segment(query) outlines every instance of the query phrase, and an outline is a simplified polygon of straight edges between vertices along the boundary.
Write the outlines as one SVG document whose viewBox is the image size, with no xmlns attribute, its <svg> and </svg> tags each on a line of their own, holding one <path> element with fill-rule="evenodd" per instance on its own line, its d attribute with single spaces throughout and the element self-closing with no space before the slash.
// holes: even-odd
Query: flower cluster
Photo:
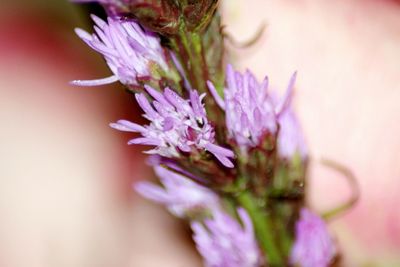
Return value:
<svg viewBox="0 0 400 267">
<path fill-rule="evenodd" d="M 202 100 L 205 95 L 199 96 L 196 90 L 190 91 L 190 100 L 186 100 L 182 98 L 175 92 L 166 87 L 162 94 L 149 86 L 145 86 L 146 90 L 154 99 L 151 105 L 144 94 L 136 94 L 136 100 L 145 113 L 144 117 L 150 121 L 151 123 L 145 127 L 125 120 L 120 120 L 116 123 L 109 124 L 114 128 L 122 131 L 139 132 L 143 137 L 130 140 L 127 144 L 138 144 L 155 146 L 155 148 L 146 152 L 150 154 L 157 154 L 166 157 L 179 157 L 183 153 L 191 153 L 195 150 L 205 150 L 211 153 L 225 166 L 231 168 L 233 165 L 229 158 L 233 158 L 235 154 L 230 150 L 222 147 L 215 144 L 213 127 L 208 122 Z"/>
<path fill-rule="evenodd" d="M 80 28 L 76 29 L 77 35 L 87 44 L 92 48 L 103 55 L 113 75 L 106 78 L 94 80 L 78 80 L 71 82 L 76 85 L 87 86 L 94 86 L 112 83 L 118 81 L 126 85 L 138 85 L 138 78 L 145 78 L 154 75 L 157 70 L 167 72 L 168 70 L 168 65 L 164 56 L 163 48 L 161 47 L 159 39 L 155 34 L 145 30 L 138 24 L 132 21 L 124 21 L 117 18 L 108 18 L 107 22 L 92 14 L 92 19 L 96 24 L 95 28 L 96 34 L 90 34 Z"/>
<path fill-rule="evenodd" d="M 251 72 L 247 71 L 243 74 L 235 71 L 231 65 L 228 65 L 226 72 L 226 87 L 224 91 L 224 100 L 220 97 L 212 83 L 208 81 L 208 85 L 216 101 L 221 108 L 225 110 L 226 118 L 226 123 L 229 133 L 229 138 L 233 138 L 244 154 L 251 148 L 259 146 L 267 135 L 276 135 L 280 124 L 283 123 L 284 127 L 284 134 L 281 135 L 283 139 L 291 138 L 290 133 L 294 134 L 291 128 L 297 126 L 292 118 L 287 116 L 281 119 L 282 114 L 287 114 L 295 80 L 297 74 L 294 74 L 288 86 L 286 96 L 278 102 L 268 90 L 268 78 L 266 77 L 261 84 L 257 80 Z M 281 152 L 284 154 L 289 151 L 284 146 L 280 146 L 286 150 Z"/>
<path fill-rule="evenodd" d="M 270 90 L 267 77 L 260 83 L 250 71 L 241 74 L 230 65 L 224 66 L 223 37 L 219 16 L 215 11 L 218 0 L 184 1 L 160 0 L 155 1 L 111 0 L 98 0 L 106 9 L 109 17 L 105 20 L 93 15 L 95 33 L 90 34 L 81 29 L 76 29 L 77 35 L 88 45 L 103 56 L 112 73 L 111 77 L 95 80 L 75 80 L 73 84 L 84 86 L 95 86 L 119 81 L 132 92 L 148 123 L 143 125 L 122 119 L 109 125 L 114 129 L 137 134 L 128 144 L 151 146 L 145 153 L 151 154 L 149 161 L 159 179 L 160 185 L 143 181 L 134 185 L 135 190 L 146 198 L 166 206 L 173 215 L 188 221 L 193 232 L 193 240 L 207 267 L 245 267 L 298 265 L 304 267 L 328 267 L 336 253 L 336 249 L 321 218 L 303 207 L 305 178 L 307 163 L 307 150 L 301 128 L 292 107 L 292 102 L 296 73 L 291 77 L 285 94 L 281 96 Z M 287 245 L 290 240 L 294 240 L 291 252 Z M 300 214 L 294 230 L 293 223 Z M 79 2 L 92 2 L 89 0 L 75 0 Z"/>
</svg>

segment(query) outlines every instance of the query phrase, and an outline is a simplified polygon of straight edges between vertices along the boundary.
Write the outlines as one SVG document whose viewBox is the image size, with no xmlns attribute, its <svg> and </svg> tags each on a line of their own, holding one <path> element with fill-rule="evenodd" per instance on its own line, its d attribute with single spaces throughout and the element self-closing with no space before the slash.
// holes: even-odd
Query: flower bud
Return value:
<svg viewBox="0 0 400 267">
<path fill-rule="evenodd" d="M 185 19 L 185 23 L 189 30 L 199 29 L 203 29 L 209 24 L 211 20 L 215 10 L 218 4 L 218 0 L 184 0 L 182 4 L 182 12 Z"/>
<path fill-rule="evenodd" d="M 206 27 L 211 20 L 218 3 L 218 0 L 187 0 L 183 1 L 169 0 L 139 0 L 130 2 L 129 8 L 132 15 L 143 25 L 153 31 L 155 31 L 165 35 L 172 35 L 177 34 L 181 25 L 185 25 L 186 29 L 190 31 L 200 30 Z"/>
<path fill-rule="evenodd" d="M 172 35 L 177 33 L 179 29 L 180 6 L 178 1 L 170 0 L 136 0 L 138 1 L 133 1 L 129 4 L 129 8 L 132 15 L 143 25 L 149 29 L 153 31 L 168 35 Z"/>
</svg>

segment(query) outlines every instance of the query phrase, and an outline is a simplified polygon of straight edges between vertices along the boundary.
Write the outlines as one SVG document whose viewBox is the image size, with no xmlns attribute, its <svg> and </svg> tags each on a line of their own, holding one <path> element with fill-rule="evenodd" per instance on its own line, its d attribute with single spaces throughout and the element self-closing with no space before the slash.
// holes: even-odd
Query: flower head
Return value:
<svg viewBox="0 0 400 267">
<path fill-rule="evenodd" d="M 124 120 L 120 120 L 116 123 L 109 124 L 112 127 L 122 131 L 139 132 L 142 137 L 132 139 L 127 144 L 138 144 L 155 146 L 155 148 L 146 152 L 150 154 L 157 154 L 165 157 L 174 158 L 180 157 L 181 153 L 189 153 L 197 151 L 207 150 L 211 153 L 224 165 L 231 168 L 233 165 L 229 158 L 233 158 L 235 154 L 230 150 L 214 144 L 214 130 L 210 123 L 208 122 L 205 109 L 202 103 L 205 94 L 200 95 L 194 90 L 190 91 L 190 99 L 186 100 L 182 98 L 175 92 L 167 87 L 162 94 L 149 86 L 145 86 L 146 90 L 155 100 L 150 104 L 145 94 L 136 94 L 136 100 L 145 113 L 144 117 L 150 121 L 149 125 L 143 126 Z"/>
<path fill-rule="evenodd" d="M 76 32 L 80 38 L 92 48 L 103 55 L 109 67 L 113 73 L 112 76 L 102 79 L 85 81 L 77 80 L 71 83 L 84 86 L 93 86 L 111 83 L 119 80 L 122 83 L 126 85 L 138 85 L 137 78 L 151 76 L 151 67 L 157 66 L 165 71 L 169 69 L 161 46 L 158 37 L 154 34 L 143 29 L 136 23 L 132 21 L 123 21 L 117 18 L 113 18 L 109 17 L 107 23 L 96 16 L 92 15 L 92 18 L 96 24 L 94 27 L 96 34 L 90 34 L 81 29 L 76 29 Z"/>
<path fill-rule="evenodd" d="M 204 259 L 206 267 L 257 267 L 260 263 L 260 256 L 253 230 L 252 222 L 245 210 L 240 208 L 238 214 L 242 222 L 244 227 L 237 221 L 220 210 L 215 210 L 212 219 L 206 219 L 202 225 L 200 222 L 192 222 L 191 227 L 194 233 L 194 239 L 198 250 Z"/>
<path fill-rule="evenodd" d="M 156 166 L 154 169 L 161 182 L 162 187 L 149 182 L 139 182 L 135 184 L 136 191 L 146 198 L 167 206 L 167 207 L 171 213 L 178 217 L 183 217 L 193 211 L 216 209 L 219 205 L 219 200 L 217 195 L 209 189 L 197 184 L 189 179 L 172 171 L 170 171 L 160 166 Z"/>
<path fill-rule="evenodd" d="M 327 267 L 335 255 L 336 251 L 334 243 L 329 234 L 326 226 L 323 220 L 306 208 L 302 208 L 299 221 L 296 224 L 296 239 L 291 254 L 291 260 L 293 264 L 298 264 L 303 267 Z"/>
<path fill-rule="evenodd" d="M 228 65 L 226 75 L 226 87 L 224 90 L 224 100 L 220 97 L 212 83 L 208 82 L 209 88 L 220 107 L 224 109 L 226 113 L 226 123 L 229 133 L 229 137 L 234 139 L 244 153 L 250 148 L 260 145 L 265 135 L 270 134 L 274 135 L 277 131 L 278 127 L 278 118 L 282 110 L 285 105 L 286 99 L 283 99 L 282 102 L 275 104 L 268 89 L 268 80 L 267 76 L 261 84 L 257 80 L 249 70 L 244 74 L 234 71 L 231 65 Z M 287 91 L 291 91 L 294 83 L 294 74 Z"/>
</svg>

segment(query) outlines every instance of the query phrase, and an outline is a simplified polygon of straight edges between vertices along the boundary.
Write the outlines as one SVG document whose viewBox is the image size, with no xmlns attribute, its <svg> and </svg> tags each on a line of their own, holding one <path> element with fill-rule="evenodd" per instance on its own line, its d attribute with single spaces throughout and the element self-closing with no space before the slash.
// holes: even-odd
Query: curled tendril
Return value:
<svg viewBox="0 0 400 267">
<path fill-rule="evenodd" d="M 260 40 L 267 26 L 268 25 L 264 22 L 262 22 L 259 26 L 257 30 L 253 35 L 252 37 L 247 40 L 243 41 L 239 41 L 234 38 L 231 34 L 225 31 L 223 31 L 223 35 L 225 38 L 233 47 L 241 49 L 250 47 L 252 46 Z"/>
<path fill-rule="evenodd" d="M 352 191 L 352 193 L 349 199 L 343 203 L 332 209 L 322 213 L 322 217 L 326 220 L 330 220 L 342 213 L 346 212 L 356 204 L 359 199 L 360 195 L 360 190 L 358 182 L 355 176 L 350 169 L 343 165 L 334 161 L 328 159 L 322 158 L 320 161 L 322 165 L 334 170 L 343 175 L 343 176 L 347 181 Z"/>
</svg>

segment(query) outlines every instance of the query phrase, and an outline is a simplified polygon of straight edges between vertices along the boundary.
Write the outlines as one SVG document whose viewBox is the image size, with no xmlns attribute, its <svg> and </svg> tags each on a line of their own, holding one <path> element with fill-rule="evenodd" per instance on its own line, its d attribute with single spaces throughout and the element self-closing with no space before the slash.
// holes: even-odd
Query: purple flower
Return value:
<svg viewBox="0 0 400 267">
<path fill-rule="evenodd" d="M 323 220 L 306 208 L 302 208 L 299 221 L 296 224 L 296 239 L 291 252 L 291 260 L 293 264 L 297 264 L 303 267 L 327 267 L 335 255 L 336 251 L 335 245 L 328 232 L 328 230 Z"/>
<path fill-rule="evenodd" d="M 214 144 L 214 129 L 207 120 L 205 108 L 202 103 L 205 94 L 199 96 L 196 90 L 190 91 L 190 99 L 186 100 L 182 98 L 175 92 L 167 87 L 162 94 L 149 86 L 145 86 L 146 91 L 155 99 L 151 104 L 144 94 L 136 94 L 136 100 L 145 113 L 144 117 L 150 121 L 149 125 L 143 126 L 124 120 L 120 120 L 109 125 L 117 130 L 141 133 L 142 137 L 132 139 L 127 144 L 138 144 L 155 146 L 155 148 L 145 152 L 152 154 L 157 154 L 165 157 L 174 158 L 180 157 L 182 153 L 190 153 L 196 150 L 205 150 L 211 153 L 226 167 L 232 168 L 233 164 L 229 158 L 234 158 L 234 153 L 230 150 Z"/>
<path fill-rule="evenodd" d="M 212 191 L 198 184 L 183 176 L 159 166 L 155 166 L 154 169 L 161 182 L 162 187 L 149 182 L 139 182 L 135 184 L 136 191 L 146 198 L 167 206 L 167 207 L 171 213 L 178 217 L 183 217 L 192 211 L 211 210 L 217 208 L 219 205 L 219 200 L 217 195 Z"/>
<path fill-rule="evenodd" d="M 224 100 L 220 97 L 212 83 L 208 82 L 209 88 L 219 106 L 225 110 L 226 114 L 226 123 L 229 133 L 229 137 L 234 139 L 244 154 L 249 148 L 259 146 L 266 134 L 276 134 L 278 127 L 278 118 L 283 108 L 287 106 L 288 99 L 285 99 L 291 95 L 287 93 L 285 98 L 279 103 L 275 104 L 268 89 L 268 80 L 267 76 L 261 84 L 257 81 L 253 74 L 249 71 L 244 74 L 234 71 L 231 65 L 228 65 L 226 75 L 226 87 L 224 90 Z M 288 92 L 291 92 L 295 79 L 294 74 L 288 86 Z"/>
<path fill-rule="evenodd" d="M 252 222 L 245 210 L 240 208 L 238 214 L 242 222 L 244 227 L 237 221 L 220 210 L 215 210 L 212 219 L 206 219 L 203 223 L 197 222 L 192 222 L 191 227 L 194 233 L 194 239 L 198 250 L 203 257 L 207 267 L 257 267 L 260 263 L 260 256 L 253 230 Z"/>
<path fill-rule="evenodd" d="M 80 80 L 73 81 L 72 84 L 84 86 L 93 86 L 106 84 L 118 81 L 126 85 L 137 85 L 137 78 L 142 77 L 147 77 L 152 75 L 152 70 L 155 66 L 165 71 L 169 70 L 158 37 L 154 34 L 143 29 L 136 23 L 132 21 L 122 21 L 117 18 L 108 18 L 108 23 L 97 17 L 92 14 L 92 18 L 96 24 L 94 27 L 96 34 L 90 34 L 81 29 L 76 29 L 77 35 L 92 48 L 103 55 L 109 67 L 113 73 L 111 77 L 95 80 L 88 80 L 84 81 Z"/>
<path fill-rule="evenodd" d="M 293 111 L 289 106 L 280 114 L 278 121 L 280 127 L 278 137 L 278 155 L 283 158 L 290 160 L 297 152 L 303 160 L 308 156 L 307 148 L 301 128 L 298 120 Z"/>
</svg>

